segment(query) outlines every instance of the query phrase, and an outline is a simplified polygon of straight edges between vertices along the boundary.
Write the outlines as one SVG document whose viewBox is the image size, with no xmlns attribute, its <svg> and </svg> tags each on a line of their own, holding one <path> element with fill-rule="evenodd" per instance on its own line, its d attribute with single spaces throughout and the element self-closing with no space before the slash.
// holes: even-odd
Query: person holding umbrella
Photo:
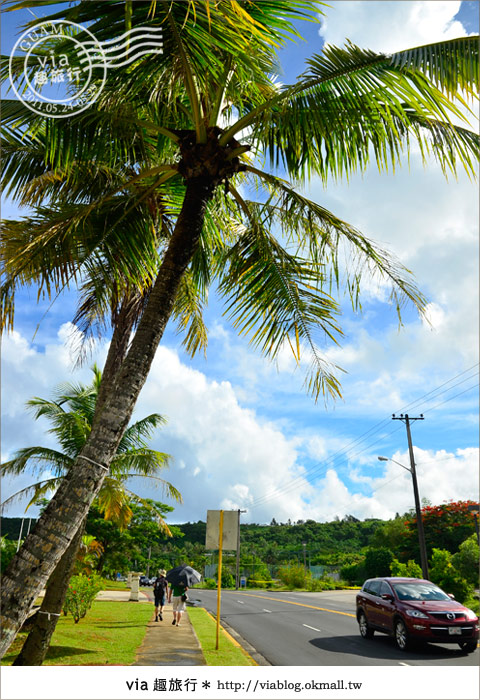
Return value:
<svg viewBox="0 0 480 700">
<path fill-rule="evenodd" d="M 201 580 L 201 576 L 196 570 L 189 566 L 185 565 L 181 565 L 167 572 L 166 578 L 170 584 L 168 602 L 173 602 L 173 616 L 172 625 L 180 626 L 180 621 L 186 606 L 187 594 L 188 587 Z"/>
</svg>

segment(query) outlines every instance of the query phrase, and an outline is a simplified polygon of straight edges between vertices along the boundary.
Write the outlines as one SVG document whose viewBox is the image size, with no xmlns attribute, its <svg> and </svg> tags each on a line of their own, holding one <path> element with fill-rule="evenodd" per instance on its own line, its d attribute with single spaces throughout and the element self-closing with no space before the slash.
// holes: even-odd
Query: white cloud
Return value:
<svg viewBox="0 0 480 700">
<path fill-rule="evenodd" d="M 335 453 L 345 451 L 351 442 L 343 424 L 331 424 L 313 436 L 299 420 L 291 425 L 288 436 L 276 421 L 267 420 L 250 409 L 243 407 L 230 383 L 210 380 L 201 372 L 183 364 L 174 350 L 161 346 L 157 352 L 151 373 L 139 399 L 134 418 L 157 412 L 167 416 L 169 423 L 156 434 L 152 446 L 172 454 L 174 459 L 171 469 L 162 474 L 182 492 L 184 505 L 175 507 L 173 521 L 205 519 L 207 509 L 248 509 L 243 521 L 269 522 L 273 516 L 279 521 L 304 519 L 327 520 L 350 513 L 359 518 L 372 517 L 389 518 L 412 507 L 411 477 L 390 461 L 380 473 L 376 462 L 373 474 L 368 474 L 373 459 L 361 453 L 350 461 L 348 469 L 331 467 L 313 483 L 308 483 L 306 470 L 302 463 L 302 453 L 318 461 L 321 471 Z M 51 439 L 44 432 L 46 425 L 34 421 L 23 409 L 23 402 L 32 395 L 48 396 L 56 384 L 64 380 L 89 381 L 91 372 L 85 368 L 72 376 L 67 350 L 62 341 L 65 333 L 63 328 L 56 344 L 51 344 L 42 354 L 17 333 L 5 338 L 4 365 L 8 387 L 13 392 L 12 381 L 20 391 L 17 402 L 8 406 L 7 452 L 27 444 L 44 444 Z M 474 497 L 478 485 L 475 469 L 478 449 L 466 448 L 451 452 L 444 450 L 425 450 L 415 447 L 421 495 L 438 504 L 444 500 Z M 162 493 L 136 479 L 132 485 L 143 495 L 162 500 Z M 26 477 L 3 483 L 3 498 L 27 484 Z M 388 391 L 388 378 L 379 376 L 375 392 Z M 408 466 L 408 454 L 394 453 L 393 458 Z M 7 514 L 22 513 L 18 507 L 9 510 Z M 42 372 L 35 372 L 41 364 Z"/>
<path fill-rule="evenodd" d="M 467 34 L 461 22 L 452 20 L 460 9 L 461 0 L 431 1 L 417 0 L 377 2 L 355 0 L 349 1 L 339 1 L 333 0 L 327 10 L 327 19 L 323 21 L 320 34 L 328 44 L 342 45 L 346 37 L 361 47 L 388 53 L 445 39 L 456 38 Z"/>
<path fill-rule="evenodd" d="M 383 301 L 383 293 L 378 294 L 375 285 L 365 278 L 363 299 L 366 315 L 351 318 L 348 313 L 343 320 L 346 336 L 341 348 L 330 347 L 327 352 L 329 358 L 351 373 L 342 383 L 346 386 L 355 381 L 376 381 L 385 375 L 392 390 L 398 392 L 409 375 L 412 388 L 416 382 L 431 388 L 441 376 L 452 376 L 478 362 L 478 207 L 478 188 L 462 174 L 457 181 L 446 181 L 438 166 L 431 164 L 425 170 L 417 157 L 413 156 L 409 170 L 399 169 L 394 176 L 380 175 L 371 169 L 365 177 L 354 176 L 348 185 L 332 185 L 325 191 L 318 183 L 311 187 L 311 197 L 357 227 L 367 236 L 394 253 L 413 272 L 415 284 L 428 298 L 427 314 L 432 326 L 424 323 L 407 311 L 404 327 L 399 331 L 393 307 L 388 315 L 374 300 Z M 365 401 L 373 394 L 367 390 Z"/>
</svg>

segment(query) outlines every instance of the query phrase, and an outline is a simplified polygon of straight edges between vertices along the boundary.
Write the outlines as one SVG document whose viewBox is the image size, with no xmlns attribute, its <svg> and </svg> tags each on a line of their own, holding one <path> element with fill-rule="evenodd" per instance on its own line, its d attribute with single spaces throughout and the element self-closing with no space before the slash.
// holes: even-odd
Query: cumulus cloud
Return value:
<svg viewBox="0 0 480 700">
<path fill-rule="evenodd" d="M 327 520 L 350 513 L 358 517 L 390 517 L 411 507 L 411 476 L 389 461 L 381 472 L 376 463 L 372 473 L 372 460 L 362 455 L 361 450 L 348 461 L 348 468 L 335 468 L 331 456 L 344 453 L 352 441 L 341 424 L 334 431 L 333 424 L 312 436 L 300 420 L 286 431 L 281 424 L 243 406 L 230 382 L 209 379 L 204 373 L 183 363 L 174 349 L 162 345 L 157 352 L 149 378 L 140 396 L 133 419 L 155 412 L 167 416 L 168 424 L 156 433 L 152 446 L 173 455 L 171 470 L 162 473 L 183 493 L 184 505 L 175 507 L 173 519 L 178 522 L 205 519 L 207 509 L 245 509 L 244 522 L 268 522 L 274 517 L 279 521 L 304 519 Z M 18 394 L 7 409 L 9 430 L 4 445 L 6 459 L 16 448 L 30 444 L 54 444 L 45 432 L 47 425 L 33 419 L 24 411 L 24 402 L 32 395 L 48 396 L 56 384 L 63 381 L 90 381 L 90 373 L 87 367 L 72 375 L 71 362 L 64 341 L 68 328 L 61 328 L 56 344 L 50 344 L 43 353 L 34 348 L 18 332 L 7 337 L 4 346 L 4 371 L 7 381 L 6 389 Z M 436 503 L 453 498 L 470 498 L 477 485 L 473 470 L 478 451 L 473 448 L 460 449 L 455 452 L 416 449 L 421 494 Z M 163 500 L 162 492 L 136 478 L 130 485 L 143 496 Z M 18 479 L 5 481 L 3 485 L 3 498 L 28 484 L 27 475 Z M 408 455 L 396 452 L 392 458 L 407 465 Z M 7 515 L 21 512 L 17 506 L 7 510 Z M 311 460 L 318 460 L 318 468 L 312 469 Z"/>
<path fill-rule="evenodd" d="M 445 39 L 456 38 L 467 34 L 463 25 L 454 19 L 460 8 L 461 0 L 432 1 L 416 0 L 377 2 L 355 0 L 347 1 L 332 1 L 327 10 L 327 18 L 322 20 L 320 34 L 327 44 L 341 45 L 346 38 L 362 47 L 388 53 Z"/>
</svg>

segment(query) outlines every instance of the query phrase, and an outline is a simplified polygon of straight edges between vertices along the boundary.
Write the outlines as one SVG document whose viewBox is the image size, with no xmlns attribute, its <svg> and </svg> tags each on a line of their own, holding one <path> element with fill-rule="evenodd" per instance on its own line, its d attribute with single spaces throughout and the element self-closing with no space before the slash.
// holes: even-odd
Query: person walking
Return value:
<svg viewBox="0 0 480 700">
<path fill-rule="evenodd" d="M 180 621 L 184 610 L 185 612 L 187 596 L 186 592 L 189 588 L 183 583 L 177 583 L 173 584 L 170 584 L 168 602 L 173 602 L 173 616 L 172 625 L 180 626 Z"/>
<path fill-rule="evenodd" d="M 155 610 L 155 621 L 163 621 L 163 611 L 168 591 L 168 580 L 165 578 L 166 572 L 163 568 L 158 573 L 159 575 L 156 579 L 153 587 Z"/>
</svg>

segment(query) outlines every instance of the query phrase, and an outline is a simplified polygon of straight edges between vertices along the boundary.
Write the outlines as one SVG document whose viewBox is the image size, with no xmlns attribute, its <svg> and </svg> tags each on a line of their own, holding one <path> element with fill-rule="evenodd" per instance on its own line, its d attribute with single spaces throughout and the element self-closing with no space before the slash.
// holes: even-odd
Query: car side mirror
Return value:
<svg viewBox="0 0 480 700">
<path fill-rule="evenodd" d="M 455 600 L 455 596 L 453 594 L 449 593 L 447 594 L 450 599 Z"/>
<path fill-rule="evenodd" d="M 381 597 L 383 600 L 387 600 L 393 602 L 394 599 L 392 595 L 390 594 L 382 594 Z"/>
</svg>

